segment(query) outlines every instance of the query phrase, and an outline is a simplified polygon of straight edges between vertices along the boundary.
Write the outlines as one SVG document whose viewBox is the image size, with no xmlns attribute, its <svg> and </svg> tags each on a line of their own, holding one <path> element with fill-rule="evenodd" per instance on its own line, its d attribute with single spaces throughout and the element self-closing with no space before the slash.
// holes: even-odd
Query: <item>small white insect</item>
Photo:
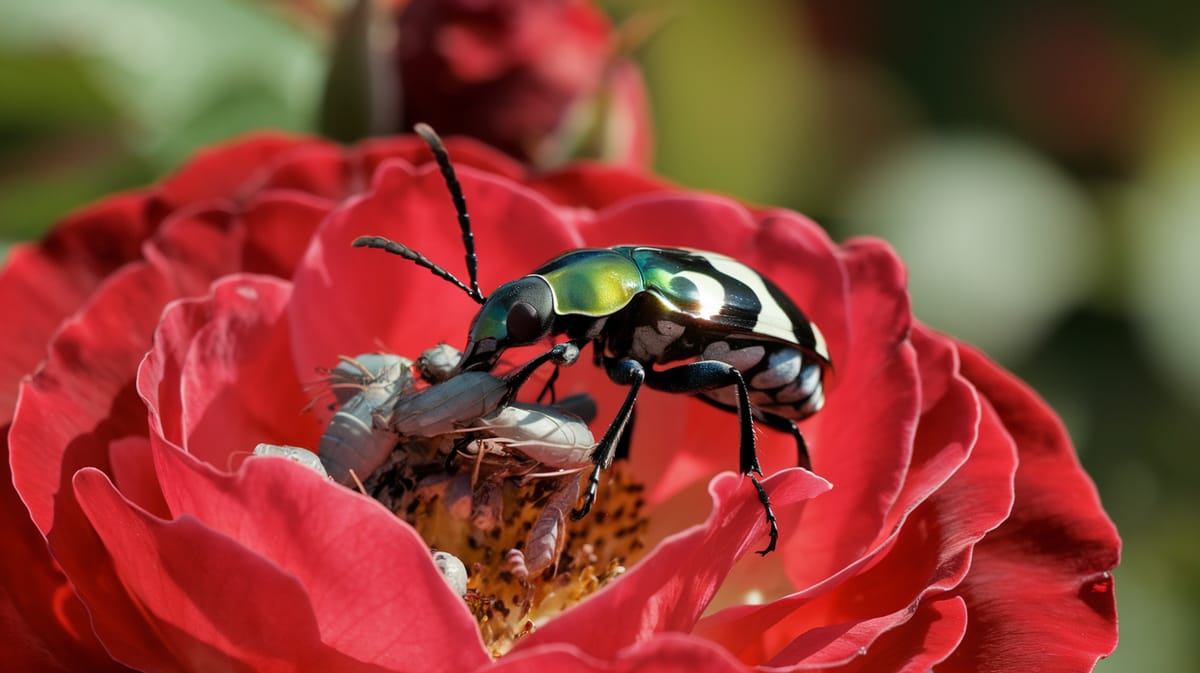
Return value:
<svg viewBox="0 0 1200 673">
<path fill-rule="evenodd" d="M 467 592 L 468 578 L 468 573 L 464 564 L 458 557 L 443 551 L 433 551 L 432 554 L 434 563 L 449 587 L 460 596 L 465 596 Z"/>
<path fill-rule="evenodd" d="M 365 479 L 384 464 L 404 465 L 417 447 L 412 441 L 469 435 L 478 454 L 472 474 L 441 475 L 435 485 L 428 476 L 418 482 L 418 488 L 440 488 L 447 513 L 485 533 L 503 525 L 504 480 L 534 478 L 555 479 L 547 505 L 539 512 L 528 533 L 520 568 L 514 566 L 514 572 L 540 573 L 557 562 L 566 540 L 566 519 L 580 493 L 578 472 L 591 466 L 596 441 L 583 418 L 560 407 L 508 402 L 511 396 L 539 365 L 549 362 L 561 364 L 578 358 L 578 349 L 568 343 L 503 376 L 476 371 L 453 374 L 459 356 L 445 345 L 427 350 L 419 360 L 425 362 L 422 378 L 435 383 L 419 390 L 409 361 L 394 355 L 372 354 L 346 359 L 328 375 L 329 386 L 342 406 L 335 414 L 321 441 L 321 461 L 338 482 L 347 483 L 353 473 Z M 594 417 L 595 403 L 588 395 L 565 397 L 563 406 Z M 481 476 L 480 469 L 485 463 L 489 469 Z"/>
<path fill-rule="evenodd" d="M 387 353 L 376 352 L 361 354 L 352 358 L 341 356 L 338 365 L 328 371 L 325 381 L 332 393 L 338 405 L 344 405 L 352 398 L 365 392 L 374 399 L 381 401 L 388 397 L 380 390 L 386 382 L 404 380 L 412 384 L 411 368 L 413 362 L 401 356 Z"/>
<path fill-rule="evenodd" d="M 453 374 L 461 360 L 462 355 L 460 351 L 444 343 L 426 350 L 418 358 L 415 364 L 418 372 L 423 379 L 431 383 L 437 383 L 449 379 Z"/>
<path fill-rule="evenodd" d="M 407 394 L 403 390 L 389 402 L 390 406 L 383 414 L 383 422 L 386 427 L 401 435 L 417 437 L 432 437 L 457 432 L 461 427 L 497 410 L 509 392 L 509 384 L 505 379 L 481 372 L 466 372 L 415 393 Z"/>
<path fill-rule="evenodd" d="M 508 565 L 509 572 L 519 580 L 524 581 L 528 579 L 530 573 L 526 565 L 524 553 L 519 549 L 514 548 L 509 550 L 505 555 L 505 559 Z"/>
<path fill-rule="evenodd" d="M 556 562 L 561 555 L 566 539 L 565 533 L 567 517 L 579 498 L 579 478 L 567 478 L 560 489 L 553 493 L 531 528 L 526 540 L 524 559 L 524 565 L 530 575 L 537 575 Z"/>
<path fill-rule="evenodd" d="M 387 427 L 402 435 L 418 437 L 432 437 L 458 432 L 483 417 L 497 412 L 510 396 L 538 367 L 547 362 L 562 364 L 573 362 L 579 355 L 578 348 L 571 344 L 561 344 L 551 351 L 538 357 L 509 374 L 501 377 L 488 373 L 476 371 L 463 372 L 423 390 L 409 394 L 402 389 L 389 404 L 390 412 L 385 421 Z M 446 357 L 446 346 L 438 346 L 425 352 L 422 356 L 430 361 Z"/>
<path fill-rule="evenodd" d="M 253 456 L 276 456 L 288 459 L 311 469 L 323 476 L 329 476 L 318 455 L 306 448 L 286 445 L 277 445 L 265 443 L 260 443 L 253 449 Z"/>
<path fill-rule="evenodd" d="M 562 469 L 572 469 L 590 466 L 596 441 L 586 423 L 578 416 L 552 407 L 519 403 L 513 403 L 480 418 L 472 427 L 463 429 L 464 432 L 483 431 L 492 435 L 494 442 L 508 449 L 513 449 L 537 462 L 550 467 Z"/>
<path fill-rule="evenodd" d="M 376 417 L 385 411 L 390 402 L 411 388 L 414 378 L 411 372 L 411 361 L 396 355 L 373 353 L 344 359 L 329 373 L 328 380 L 331 391 L 342 406 L 333 416 L 319 443 L 319 456 L 330 476 L 340 483 L 347 484 L 352 481 L 351 471 L 364 477 L 376 469 L 385 461 L 395 444 L 396 438 L 391 432 L 377 427 Z"/>
</svg>

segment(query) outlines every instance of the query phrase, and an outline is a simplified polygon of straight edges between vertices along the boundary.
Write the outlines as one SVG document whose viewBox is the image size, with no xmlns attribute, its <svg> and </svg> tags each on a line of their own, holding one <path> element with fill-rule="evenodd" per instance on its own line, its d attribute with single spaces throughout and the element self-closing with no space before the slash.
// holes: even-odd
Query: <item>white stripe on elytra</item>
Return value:
<svg viewBox="0 0 1200 673">
<path fill-rule="evenodd" d="M 693 283 L 697 289 L 697 297 L 700 303 L 698 314 L 703 318 L 711 320 L 717 316 L 724 305 L 725 297 L 725 289 L 719 280 L 708 275 L 692 271 L 684 270 L 676 275 Z"/>
<path fill-rule="evenodd" d="M 815 323 L 810 323 L 811 330 L 814 336 L 815 343 L 814 348 L 814 352 L 823 358 L 827 361 L 831 360 L 828 352 L 828 348 L 824 336 Z"/>
<path fill-rule="evenodd" d="M 792 321 L 773 298 L 760 275 L 743 264 L 725 256 L 708 253 L 701 254 L 719 271 L 746 285 L 758 298 L 762 308 L 753 329 L 756 332 L 777 338 L 786 342 L 795 343 L 797 339 Z"/>
</svg>

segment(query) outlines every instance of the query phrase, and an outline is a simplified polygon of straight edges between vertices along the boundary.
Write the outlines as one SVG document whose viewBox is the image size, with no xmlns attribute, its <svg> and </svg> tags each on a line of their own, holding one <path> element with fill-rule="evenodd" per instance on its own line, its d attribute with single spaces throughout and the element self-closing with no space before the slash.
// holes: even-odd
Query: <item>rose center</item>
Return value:
<svg viewBox="0 0 1200 673">
<path fill-rule="evenodd" d="M 489 449 L 487 439 L 456 447 L 455 437 L 403 440 L 386 462 L 363 483 L 364 490 L 414 527 L 433 550 L 449 553 L 461 560 L 468 571 L 466 602 L 493 657 L 503 655 L 524 635 L 621 575 L 642 553 L 647 525 L 641 484 L 632 481 L 619 464 L 606 472 L 590 513 L 578 522 L 571 519 L 586 472 L 553 470 L 512 453 Z"/>
</svg>

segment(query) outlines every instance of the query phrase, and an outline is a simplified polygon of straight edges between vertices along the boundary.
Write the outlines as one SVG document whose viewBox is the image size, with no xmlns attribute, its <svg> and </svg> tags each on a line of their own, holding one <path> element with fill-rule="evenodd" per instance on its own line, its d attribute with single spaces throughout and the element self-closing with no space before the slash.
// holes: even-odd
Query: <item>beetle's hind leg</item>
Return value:
<svg viewBox="0 0 1200 673">
<path fill-rule="evenodd" d="M 731 386 L 735 388 L 738 404 L 736 409 L 740 424 L 739 470 L 749 476 L 758 494 L 769 528 L 769 544 L 759 554 L 764 555 L 774 550 L 778 539 L 778 526 L 768 495 L 754 474 L 762 476 L 755 446 L 752 413 L 747 386 L 741 372 L 731 364 L 714 360 L 704 360 L 681 365 L 660 371 L 650 370 L 646 372 L 646 383 L 649 387 L 667 392 L 695 394 Z"/>
<path fill-rule="evenodd" d="M 753 418 L 759 421 L 765 426 L 778 431 L 790 434 L 795 440 L 797 447 L 797 465 L 811 472 L 812 468 L 806 440 L 795 422 L 790 419 L 755 408 L 752 413 Z M 713 399 L 706 396 L 698 396 L 701 400 L 714 407 L 732 413 L 737 413 L 738 409 L 734 406 Z"/>
<path fill-rule="evenodd" d="M 805 439 L 795 422 L 790 419 L 768 412 L 756 410 L 755 417 L 764 425 L 775 430 L 792 435 L 797 445 L 797 465 L 811 472 L 812 468 L 811 460 Z"/>
</svg>

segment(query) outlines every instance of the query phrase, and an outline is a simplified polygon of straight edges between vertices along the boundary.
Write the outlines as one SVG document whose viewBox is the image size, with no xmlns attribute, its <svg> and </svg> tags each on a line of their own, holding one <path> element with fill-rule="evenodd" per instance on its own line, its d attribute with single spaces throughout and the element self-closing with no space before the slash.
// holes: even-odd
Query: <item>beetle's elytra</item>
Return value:
<svg viewBox="0 0 1200 673">
<path fill-rule="evenodd" d="M 795 422 L 818 412 L 824 403 L 824 379 L 832 364 L 822 333 L 777 286 L 749 267 L 724 255 L 695 250 L 641 246 L 570 250 L 525 275 L 502 285 L 485 298 L 478 288 L 473 236 L 462 192 L 443 144 L 431 128 L 420 123 L 415 129 L 432 149 L 454 202 L 466 252 L 469 286 L 418 252 L 383 237 L 361 237 L 353 245 L 380 248 L 402 256 L 455 285 L 482 306 L 471 324 L 458 372 L 490 371 L 508 348 L 564 339 L 576 349 L 593 344 L 596 361 L 614 382 L 629 386 L 625 400 L 591 455 L 592 469 L 582 505 L 572 516 L 584 517 L 594 500 L 601 470 L 610 464 L 623 436 L 627 438 L 637 396 L 641 385 L 668 392 L 693 394 L 716 407 L 739 414 L 740 427 L 739 468 L 755 486 L 769 525 L 769 545 L 758 553 L 767 554 L 777 546 L 778 530 L 768 496 L 755 475 L 762 475 L 755 448 L 753 420 L 794 436 L 801 465 L 810 469 L 807 448 Z"/>
</svg>

